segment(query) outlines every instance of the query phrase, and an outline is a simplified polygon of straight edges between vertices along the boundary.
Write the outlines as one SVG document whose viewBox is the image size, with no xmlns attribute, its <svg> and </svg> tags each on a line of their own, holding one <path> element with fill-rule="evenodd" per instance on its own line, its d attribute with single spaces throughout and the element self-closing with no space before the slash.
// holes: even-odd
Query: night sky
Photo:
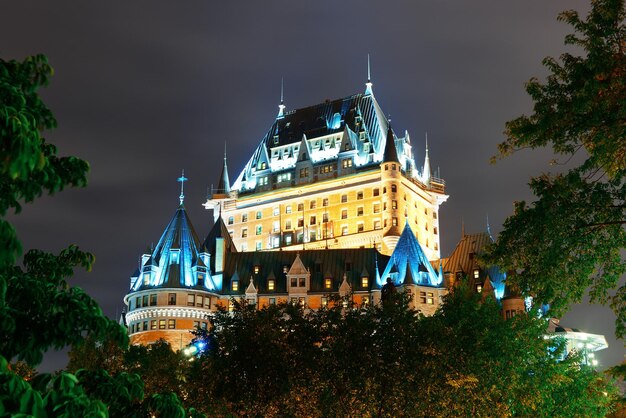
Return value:
<svg viewBox="0 0 626 418">
<path fill-rule="evenodd" d="M 559 11 L 570 8 L 587 11 L 587 2 L 578 0 L 368 1 L 173 2 L 152 0 L 127 2 L 26 1 L 5 2 L 0 8 L 0 57 L 11 60 L 39 53 L 47 54 L 56 74 L 42 95 L 58 119 L 59 129 L 45 133 L 48 140 L 58 146 L 61 155 L 76 155 L 90 162 L 91 170 L 87 189 L 68 189 L 53 197 L 42 197 L 13 219 L 25 248 L 38 248 L 56 252 L 73 242 L 97 255 L 93 272 L 78 271 L 71 283 L 84 287 L 111 317 L 119 317 L 130 276 L 147 246 L 157 241 L 178 205 L 179 185 L 176 180 L 183 168 L 190 181 L 186 183 L 186 208 L 200 237 L 207 235 L 213 218 L 202 206 L 211 183 L 217 183 L 226 141 L 230 176 L 235 178 L 273 121 L 278 110 L 281 76 L 284 80 L 286 110 L 300 108 L 364 91 L 369 52 L 374 93 L 384 112 L 389 113 L 398 134 L 408 130 L 420 165 L 423 158 L 424 133 L 428 132 L 431 166 L 445 179 L 450 197 L 440 210 L 441 256 L 449 256 L 460 237 L 462 218 L 467 233 L 485 231 L 487 215 L 496 234 L 517 200 L 531 200 L 527 185 L 530 176 L 551 170 L 549 151 L 525 151 L 491 166 L 488 161 L 503 138 L 504 122 L 532 109 L 522 85 L 532 76 L 544 77 L 541 59 L 564 52 L 563 37 L 572 30 L 555 19 Z M 607 367 L 624 359 L 623 342 L 613 339 L 614 318 L 607 307 L 576 305 L 561 324 L 606 336 L 611 348 L 600 353 L 601 366 Z M 42 369 L 62 368 L 63 356 L 49 357 Z"/>
</svg>

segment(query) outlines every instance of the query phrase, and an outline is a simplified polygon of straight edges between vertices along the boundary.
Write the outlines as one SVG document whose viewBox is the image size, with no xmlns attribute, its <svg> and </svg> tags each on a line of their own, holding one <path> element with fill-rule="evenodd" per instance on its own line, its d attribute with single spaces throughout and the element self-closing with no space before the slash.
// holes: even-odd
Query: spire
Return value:
<svg viewBox="0 0 626 418">
<path fill-rule="evenodd" d="M 227 163 L 226 144 L 225 142 L 224 151 L 224 159 L 222 171 L 219 178 L 218 185 L 217 189 L 218 193 L 228 194 L 230 192 L 229 175 L 228 177 Z"/>
<path fill-rule="evenodd" d="M 392 129 L 390 120 L 388 120 L 388 127 L 383 162 L 399 162 L 397 151 L 395 143 L 395 136 Z"/>
<path fill-rule="evenodd" d="M 365 95 L 373 95 L 371 78 L 370 63 L 370 57 L 368 52 L 367 59 L 367 79 L 366 86 Z"/>
<path fill-rule="evenodd" d="M 486 226 L 488 235 L 492 243 L 493 242 L 495 241 L 493 237 L 491 232 L 489 218 L 488 213 L 486 216 Z"/>
<path fill-rule="evenodd" d="M 425 157 L 422 175 L 422 181 L 425 185 L 429 185 L 431 177 L 431 176 L 428 147 L 428 140 L 427 131 L 425 134 L 426 149 L 425 152 Z"/>
<path fill-rule="evenodd" d="M 181 193 L 179 197 L 180 202 L 180 206 L 183 206 L 184 198 L 185 198 L 184 193 L 184 182 L 188 180 L 189 179 L 184 176 L 184 170 L 183 168 L 181 177 L 180 177 L 176 180 L 181 183 Z"/>
<path fill-rule="evenodd" d="M 277 117 L 277 119 L 284 117 L 284 112 L 285 108 L 284 101 L 284 78 L 281 77 L 281 97 L 280 101 L 279 110 Z"/>
</svg>

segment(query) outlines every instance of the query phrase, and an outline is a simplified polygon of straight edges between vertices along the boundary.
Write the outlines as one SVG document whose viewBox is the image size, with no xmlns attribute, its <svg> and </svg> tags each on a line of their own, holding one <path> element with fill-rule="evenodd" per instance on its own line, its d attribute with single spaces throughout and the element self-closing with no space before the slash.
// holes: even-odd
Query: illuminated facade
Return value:
<svg viewBox="0 0 626 418">
<path fill-rule="evenodd" d="M 396 135 L 373 94 L 371 82 L 367 81 L 366 92 L 305 108 L 287 112 L 282 101 L 276 119 L 233 184 L 229 182 L 226 157 L 217 188 L 213 189 L 204 207 L 213 211 L 215 222 L 221 215 L 237 249 L 241 251 L 361 248 L 376 248 L 384 254 L 391 254 L 407 220 L 429 260 L 440 259 L 438 209 L 446 199 L 444 181 L 432 175 L 427 144 L 422 167 L 417 166 L 408 131 L 401 138 Z"/>
<path fill-rule="evenodd" d="M 264 251 L 238 252 L 226 226 L 220 216 L 204 242 L 199 240 L 187 215 L 181 199 L 181 203 L 156 246 L 142 255 L 141 264 L 130 280 L 130 289 L 124 300 L 127 312 L 124 317 L 124 324 L 128 327 L 131 344 L 149 344 L 163 338 L 176 349 L 183 349 L 193 339 L 190 331 L 198 327 L 207 327 L 211 313 L 221 306 L 228 309 L 236 298 L 261 307 L 284 302 L 300 304 L 309 309 L 318 309 L 329 303 L 334 295 L 360 305 L 379 302 L 382 287 L 389 279 L 399 290 L 411 294 L 411 305 L 427 315 L 433 315 L 446 291 L 440 264 L 438 268 L 432 266 L 407 222 L 390 256 L 384 255 L 374 248 L 309 249 L 301 251 Z"/>
</svg>

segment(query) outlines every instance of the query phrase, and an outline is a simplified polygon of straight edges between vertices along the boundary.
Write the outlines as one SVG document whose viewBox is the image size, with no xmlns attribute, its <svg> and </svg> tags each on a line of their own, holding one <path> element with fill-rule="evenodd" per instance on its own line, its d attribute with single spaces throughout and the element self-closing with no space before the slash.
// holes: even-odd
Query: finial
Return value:
<svg viewBox="0 0 626 418">
<path fill-rule="evenodd" d="M 370 56 L 368 52 L 367 57 L 367 78 L 365 94 L 368 95 L 372 95 L 372 86 L 371 77 L 370 60 Z"/>
<path fill-rule="evenodd" d="M 184 170 L 183 168 L 181 177 L 180 177 L 176 180 L 181 183 L 181 193 L 179 197 L 180 201 L 180 205 L 182 206 L 184 201 L 185 196 L 184 195 L 184 182 L 188 180 L 189 179 L 184 176 Z"/>
<path fill-rule="evenodd" d="M 284 103 L 284 79 L 285 78 L 281 77 L 281 98 L 279 106 L 279 111 L 277 117 L 278 118 L 282 118 L 284 115 L 285 106 Z"/>
<path fill-rule="evenodd" d="M 224 159 L 226 162 L 227 154 L 226 150 L 227 144 L 227 143 L 225 140 L 224 147 Z"/>
<path fill-rule="evenodd" d="M 426 149 L 426 153 L 428 153 L 428 135 L 426 131 L 425 134 L 425 141 Z"/>
</svg>

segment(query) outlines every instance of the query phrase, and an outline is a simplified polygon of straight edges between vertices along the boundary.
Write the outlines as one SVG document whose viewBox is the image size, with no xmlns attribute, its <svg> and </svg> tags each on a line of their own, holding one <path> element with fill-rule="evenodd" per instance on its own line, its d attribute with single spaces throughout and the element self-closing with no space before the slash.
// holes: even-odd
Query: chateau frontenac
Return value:
<svg viewBox="0 0 626 418">
<path fill-rule="evenodd" d="M 383 286 L 389 283 L 409 295 L 412 307 L 427 315 L 434 313 L 451 286 L 465 276 L 476 291 L 492 296 L 501 303 L 503 315 L 509 318 L 525 310 L 525 301 L 506 286 L 506 274 L 496 267 L 484 268 L 477 263 L 478 256 L 492 239 L 489 233 L 464 235 L 449 258 L 442 259 L 440 253 L 439 207 L 447 200 L 444 180 L 432 173 L 426 140 L 420 159 L 407 131 L 399 136 L 377 102 L 369 78 L 363 93 L 288 112 L 281 98 L 277 116 L 232 185 L 229 179 L 226 154 L 219 179 L 204 205 L 213 215 L 214 225 L 203 241 L 197 235 L 184 207 L 184 174 L 181 178 L 181 193 L 178 206 L 157 244 L 142 255 L 139 267 L 131 277 L 129 293 L 124 298 L 126 309 L 123 319 L 133 344 L 149 344 L 164 338 L 175 349 L 182 349 L 190 343 L 193 329 L 210 327 L 210 315 L 220 307 L 231 309 L 235 300 L 242 300 L 259 307 L 284 302 L 300 304 L 306 309 L 320 309 L 338 297 L 351 300 L 358 305 L 379 303 Z M 598 337 L 596 350 L 607 346 L 603 336 Z"/>
</svg>

